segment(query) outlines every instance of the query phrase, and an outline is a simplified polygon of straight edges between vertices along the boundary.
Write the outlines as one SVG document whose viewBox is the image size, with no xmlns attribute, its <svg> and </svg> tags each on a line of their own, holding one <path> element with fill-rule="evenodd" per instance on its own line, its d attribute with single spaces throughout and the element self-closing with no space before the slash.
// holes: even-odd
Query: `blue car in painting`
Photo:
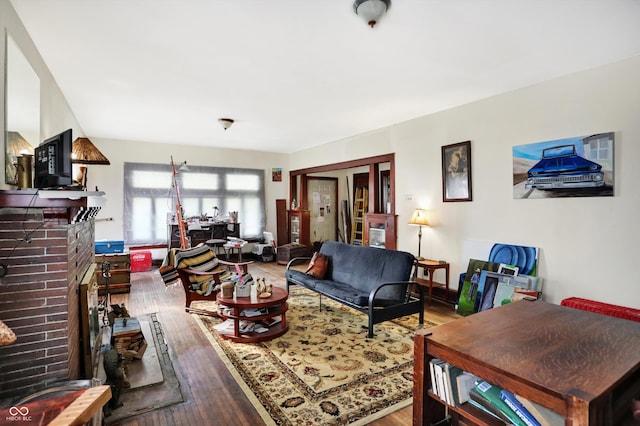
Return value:
<svg viewBox="0 0 640 426">
<path fill-rule="evenodd" d="M 575 145 L 563 145 L 544 149 L 541 160 L 528 170 L 528 175 L 525 187 L 527 189 L 541 189 L 545 190 L 556 189 L 589 188 L 605 186 L 604 177 L 601 165 L 577 155 Z"/>
</svg>

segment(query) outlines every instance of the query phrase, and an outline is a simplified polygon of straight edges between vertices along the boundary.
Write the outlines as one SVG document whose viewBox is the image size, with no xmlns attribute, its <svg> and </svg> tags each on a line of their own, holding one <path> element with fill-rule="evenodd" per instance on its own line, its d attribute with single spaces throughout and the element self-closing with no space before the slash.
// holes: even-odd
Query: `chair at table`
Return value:
<svg viewBox="0 0 640 426">
<path fill-rule="evenodd" d="M 206 241 L 206 244 L 218 255 L 225 252 L 223 245 L 227 243 L 227 239 L 213 238 Z"/>
<path fill-rule="evenodd" d="M 239 263 L 227 262 L 219 259 L 209 246 L 202 244 L 189 249 L 171 249 L 160 271 L 163 280 L 167 285 L 174 284 L 179 280 L 182 284 L 185 294 L 185 311 L 213 314 L 211 312 L 190 307 L 192 301 L 200 300 L 215 301 L 217 293 L 220 289 L 220 284 L 232 275 L 229 267 L 239 268 L 242 273 L 246 273 L 252 261 Z"/>
</svg>

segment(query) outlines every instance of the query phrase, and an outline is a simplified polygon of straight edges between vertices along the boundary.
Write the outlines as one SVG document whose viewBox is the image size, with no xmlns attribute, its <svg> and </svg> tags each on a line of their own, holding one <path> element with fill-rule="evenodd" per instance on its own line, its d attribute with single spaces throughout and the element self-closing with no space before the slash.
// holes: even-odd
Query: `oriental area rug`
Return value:
<svg viewBox="0 0 640 426">
<path fill-rule="evenodd" d="M 362 425 L 409 405 L 412 401 L 413 369 L 413 334 L 418 326 L 418 314 L 395 321 L 389 321 L 375 326 L 373 339 L 367 338 L 367 316 L 325 298 L 322 299 L 322 312 L 319 308 L 319 294 L 294 286 L 290 291 L 287 314 L 288 332 L 281 337 L 262 343 L 234 343 L 219 337 L 213 328 L 223 320 L 208 316 L 193 316 L 263 419 L 268 425 Z M 426 328 L 437 324 L 425 323 Z"/>
</svg>

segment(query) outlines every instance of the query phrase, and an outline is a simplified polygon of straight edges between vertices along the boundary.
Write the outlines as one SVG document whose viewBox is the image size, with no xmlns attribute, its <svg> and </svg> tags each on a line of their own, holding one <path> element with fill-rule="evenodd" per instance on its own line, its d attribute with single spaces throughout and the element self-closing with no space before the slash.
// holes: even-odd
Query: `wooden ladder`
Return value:
<svg viewBox="0 0 640 426">
<path fill-rule="evenodd" d="M 354 210 L 351 231 L 351 245 L 363 245 L 364 229 L 364 214 L 366 213 L 368 206 L 368 188 L 364 187 L 356 187 L 356 194 L 354 200 Z"/>
</svg>

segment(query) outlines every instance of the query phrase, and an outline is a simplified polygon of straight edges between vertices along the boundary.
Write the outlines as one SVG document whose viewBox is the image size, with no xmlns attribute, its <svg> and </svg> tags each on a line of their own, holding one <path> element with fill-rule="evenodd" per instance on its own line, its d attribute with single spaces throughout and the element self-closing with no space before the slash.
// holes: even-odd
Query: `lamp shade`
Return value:
<svg viewBox="0 0 640 426">
<path fill-rule="evenodd" d="M 91 164 L 110 165 L 110 162 L 92 142 L 88 138 L 80 137 L 73 142 L 72 149 L 72 163 L 79 164 Z"/>
<path fill-rule="evenodd" d="M 234 123 L 234 120 L 229 118 L 219 118 L 218 120 L 221 125 L 225 131 Z"/>
<path fill-rule="evenodd" d="M 355 0 L 353 7 L 356 14 L 361 17 L 373 28 L 377 22 L 388 9 L 390 6 L 390 0 Z"/>
<path fill-rule="evenodd" d="M 415 209 L 410 219 L 409 224 L 416 225 L 426 226 L 430 226 L 428 219 L 427 210 L 425 209 Z"/>
<path fill-rule="evenodd" d="M 17 161 L 20 156 L 24 154 L 34 155 L 34 147 L 26 140 L 22 136 L 19 132 L 11 131 L 7 131 L 7 141 L 5 159 L 5 169 L 6 183 L 17 185 Z"/>
</svg>

